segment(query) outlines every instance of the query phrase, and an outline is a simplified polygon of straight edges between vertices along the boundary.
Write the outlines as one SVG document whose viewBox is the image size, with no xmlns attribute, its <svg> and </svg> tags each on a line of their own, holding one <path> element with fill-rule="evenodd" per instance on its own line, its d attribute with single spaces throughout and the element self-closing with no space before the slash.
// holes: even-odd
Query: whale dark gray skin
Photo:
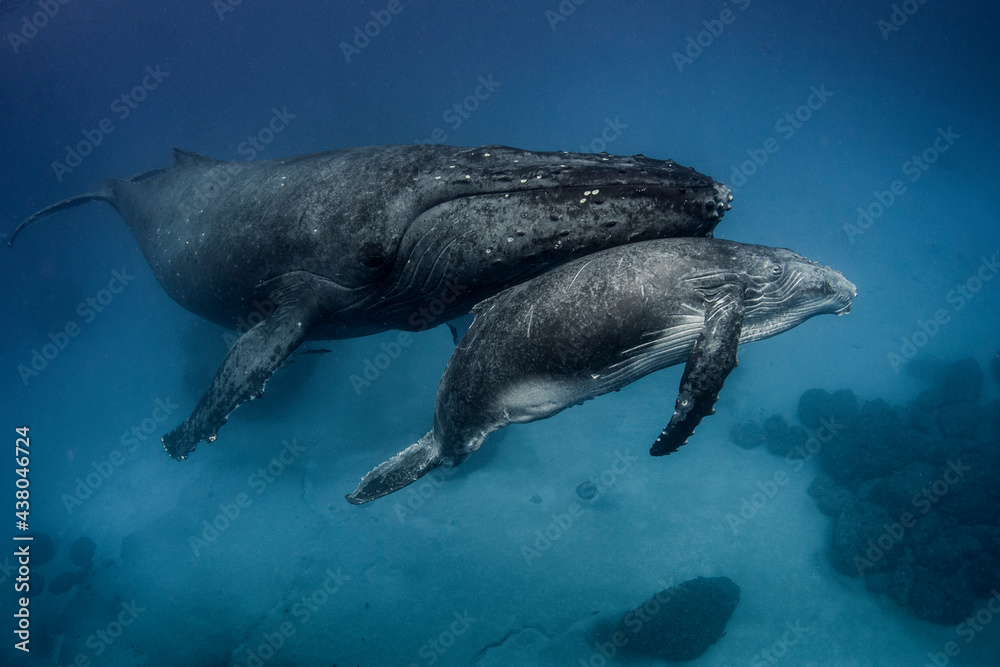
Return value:
<svg viewBox="0 0 1000 667">
<path fill-rule="evenodd" d="M 686 361 L 672 417 L 649 451 L 654 456 L 669 454 L 685 444 L 703 418 L 712 413 L 725 379 L 737 364 L 737 345 L 778 335 L 821 313 L 847 314 L 857 290 L 841 273 L 787 250 L 712 239 L 667 239 L 647 241 L 605 250 L 574 261 L 496 295 L 473 308 L 474 321 L 450 359 L 438 388 L 432 430 L 411 446 L 373 470 L 347 498 L 353 504 L 363 504 L 404 487 L 440 465 L 456 466 L 478 449 L 489 434 L 512 423 L 525 423 L 547 418 L 571 406 L 622 387 L 650 373 Z"/>
<path fill-rule="evenodd" d="M 31 216 L 16 229 L 9 242 L 44 215 L 94 200 L 109 202 L 125 220 L 157 280 L 172 299 L 191 312 L 242 334 L 189 418 L 162 440 L 170 456 L 183 460 L 201 440 L 213 441 L 230 412 L 243 402 L 261 395 L 268 377 L 303 340 L 356 337 L 390 329 L 421 330 L 463 314 L 478 301 L 559 264 L 608 247 L 655 238 L 709 236 L 732 200 L 729 189 L 692 169 L 646 157 L 533 152 L 505 147 L 386 146 L 348 149 L 258 162 L 226 162 L 175 149 L 175 164 L 125 180 L 107 179 L 99 190 L 60 202 Z M 255 324 L 244 333 L 241 323 Z"/>
</svg>

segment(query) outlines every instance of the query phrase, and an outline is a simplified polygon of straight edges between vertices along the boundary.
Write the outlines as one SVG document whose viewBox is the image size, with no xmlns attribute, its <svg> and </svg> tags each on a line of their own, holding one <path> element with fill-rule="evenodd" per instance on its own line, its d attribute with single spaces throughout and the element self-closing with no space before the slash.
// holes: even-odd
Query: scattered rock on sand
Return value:
<svg viewBox="0 0 1000 667">
<path fill-rule="evenodd" d="M 34 534 L 30 547 L 32 566 L 40 566 L 50 561 L 54 558 L 56 551 L 55 546 L 50 536 L 45 532 Z"/>
<path fill-rule="evenodd" d="M 724 634 L 725 627 L 739 600 L 741 588 L 727 577 L 704 578 L 700 577 L 662 591 L 625 615 L 615 635 L 619 640 L 624 633 L 627 650 L 655 655 L 667 661 L 690 661 L 701 655 Z"/>
<path fill-rule="evenodd" d="M 49 584 L 48 589 L 51 594 L 58 595 L 66 593 L 76 585 L 76 575 L 71 572 L 63 572 L 55 577 Z"/>
<path fill-rule="evenodd" d="M 758 423 L 754 421 L 749 421 L 743 423 L 737 424 L 730 430 L 730 436 L 734 443 L 740 447 L 747 450 L 755 448 L 766 443 L 766 434 L 763 427 Z"/>
<path fill-rule="evenodd" d="M 842 389 L 831 393 L 823 389 L 816 388 L 805 391 L 800 398 L 797 413 L 800 422 L 810 429 L 819 429 L 824 419 L 834 423 L 842 423 L 854 417 L 859 409 L 859 404 L 854 392 L 848 389 Z"/>
<path fill-rule="evenodd" d="M 96 550 L 96 543 L 88 537 L 84 536 L 77 539 L 70 548 L 69 556 L 71 561 L 78 566 L 88 568 L 93 566 L 92 560 Z"/>
</svg>

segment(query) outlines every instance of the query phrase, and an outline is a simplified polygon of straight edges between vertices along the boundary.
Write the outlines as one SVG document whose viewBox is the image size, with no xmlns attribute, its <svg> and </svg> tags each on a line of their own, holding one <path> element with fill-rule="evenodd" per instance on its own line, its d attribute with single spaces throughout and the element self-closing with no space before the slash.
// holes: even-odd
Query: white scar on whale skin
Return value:
<svg viewBox="0 0 1000 667">
<path fill-rule="evenodd" d="M 686 309 L 690 310 L 694 315 L 701 317 L 703 316 L 703 308 L 699 308 L 692 304 L 682 303 L 681 306 Z"/>
<path fill-rule="evenodd" d="M 590 263 L 589 261 L 584 264 L 576 274 L 573 279 L 568 286 L 572 287 L 576 280 L 583 271 L 584 270 L 588 267 Z"/>
</svg>

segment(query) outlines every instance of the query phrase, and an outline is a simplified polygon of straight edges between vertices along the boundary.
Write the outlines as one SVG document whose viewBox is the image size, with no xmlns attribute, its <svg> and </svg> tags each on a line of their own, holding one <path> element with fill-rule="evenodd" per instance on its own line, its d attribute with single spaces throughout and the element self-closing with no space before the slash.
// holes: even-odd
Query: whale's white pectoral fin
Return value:
<svg viewBox="0 0 1000 667">
<path fill-rule="evenodd" d="M 676 451 L 687 442 L 703 418 L 714 413 L 714 406 L 727 377 L 737 364 L 737 350 L 744 317 L 744 287 L 736 282 L 713 291 L 706 301 L 705 325 L 688 358 L 682 378 L 673 416 L 649 451 L 652 456 L 666 455 Z"/>
<path fill-rule="evenodd" d="M 434 432 L 430 431 L 417 442 L 378 466 L 364 477 L 355 491 L 345 497 L 351 503 L 357 505 L 366 503 L 399 490 L 416 481 L 442 464 L 445 459 L 440 455 L 434 437 Z"/>
<path fill-rule="evenodd" d="M 274 312 L 243 335 L 229 352 L 215 375 L 209 388 L 185 422 L 162 438 L 167 453 L 176 460 L 184 460 L 201 441 L 214 442 L 219 428 L 226 423 L 229 414 L 243 402 L 261 396 L 268 379 L 319 322 L 321 315 L 316 291 L 308 275 L 287 274 L 276 281 L 276 288 L 270 292 L 269 300 L 275 307 Z"/>
</svg>

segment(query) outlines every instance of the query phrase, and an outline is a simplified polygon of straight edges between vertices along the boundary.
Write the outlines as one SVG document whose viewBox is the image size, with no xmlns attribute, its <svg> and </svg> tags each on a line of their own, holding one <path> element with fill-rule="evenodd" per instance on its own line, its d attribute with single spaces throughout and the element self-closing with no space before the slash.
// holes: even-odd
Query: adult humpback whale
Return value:
<svg viewBox="0 0 1000 667">
<path fill-rule="evenodd" d="M 438 388 L 432 430 L 408 448 L 371 471 L 347 500 L 359 505 L 403 488 L 440 465 L 457 466 L 494 431 L 509 425 L 547 418 L 573 405 L 620 388 L 656 370 L 687 361 L 671 420 L 650 450 L 654 456 L 669 454 L 685 444 L 703 418 L 713 413 L 718 394 L 736 363 L 737 345 L 777 335 L 820 313 L 848 313 L 857 288 L 838 272 L 787 250 L 712 239 L 665 239 L 617 247 L 579 259 L 498 294 L 472 308 L 476 318 L 449 361 Z"/>
<path fill-rule="evenodd" d="M 185 459 L 201 440 L 213 441 L 230 412 L 244 401 L 261 395 L 266 381 L 297 345 L 307 338 L 347 338 L 394 328 L 417 331 L 427 325 L 419 310 L 431 302 L 447 304 L 438 322 L 458 316 L 479 300 L 569 260 L 612 246 L 655 238 L 710 235 L 732 200 L 729 189 L 692 169 L 643 157 L 533 152 L 504 147 L 388 146 L 356 148 L 259 162 L 226 162 L 175 149 L 175 164 L 125 180 L 109 179 L 96 191 L 57 203 L 24 220 L 9 241 L 44 215 L 96 199 L 110 203 L 125 220 L 157 280 L 171 298 L 191 312 L 231 329 L 253 312 L 269 313 L 234 345 L 189 419 L 163 439 L 166 450 L 176 459 Z"/>
</svg>

